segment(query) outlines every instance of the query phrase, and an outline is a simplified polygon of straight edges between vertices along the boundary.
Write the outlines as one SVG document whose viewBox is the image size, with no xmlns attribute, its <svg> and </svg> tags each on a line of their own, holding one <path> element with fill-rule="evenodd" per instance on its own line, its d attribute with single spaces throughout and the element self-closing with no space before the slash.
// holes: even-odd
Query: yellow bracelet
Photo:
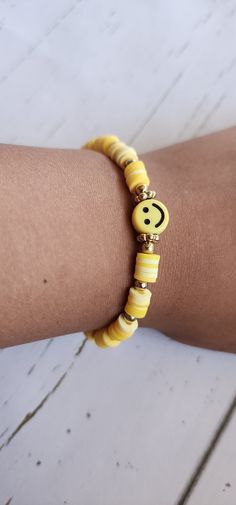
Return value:
<svg viewBox="0 0 236 505">
<path fill-rule="evenodd" d="M 95 341 L 98 346 L 104 348 L 118 346 L 122 341 L 127 339 L 133 335 L 138 326 L 137 319 L 144 318 L 149 307 L 152 293 L 147 287 L 147 283 L 153 283 L 157 280 L 160 255 L 154 253 L 154 246 L 159 239 L 159 235 L 164 231 L 168 224 L 169 220 L 169 214 L 167 209 L 163 203 L 155 199 L 156 192 L 148 189 L 150 181 L 144 163 L 138 157 L 136 151 L 131 147 L 121 142 L 117 136 L 109 135 L 92 139 L 82 147 L 103 153 L 116 163 L 124 172 L 125 179 L 128 187 L 134 198 L 135 206 L 132 215 L 132 222 L 134 229 L 138 232 L 137 239 L 140 244 L 141 251 L 137 252 L 134 276 L 134 285 L 130 288 L 127 302 L 122 313 L 107 327 L 89 332 L 85 332 L 86 337 Z"/>
</svg>

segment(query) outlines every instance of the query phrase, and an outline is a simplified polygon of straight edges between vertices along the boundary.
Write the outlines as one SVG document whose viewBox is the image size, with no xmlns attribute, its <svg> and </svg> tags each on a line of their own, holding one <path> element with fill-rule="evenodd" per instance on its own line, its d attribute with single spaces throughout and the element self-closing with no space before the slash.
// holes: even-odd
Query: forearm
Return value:
<svg viewBox="0 0 236 505">
<path fill-rule="evenodd" d="M 105 156 L 88 151 L 43 149 L 0 146 L 0 168 L 1 188 L 0 217 L 1 236 L 0 253 L 1 268 L 0 281 L 0 342 L 2 346 L 100 327 L 111 321 L 123 308 L 132 280 L 136 249 L 135 236 L 130 223 L 132 203 L 121 172 Z M 156 327 L 168 335 L 191 343 L 236 351 L 236 318 L 234 308 L 234 297 L 236 284 L 234 263 L 236 244 L 233 211 L 235 196 L 233 182 L 236 153 L 234 140 L 235 132 L 230 131 L 149 154 L 143 156 L 151 181 L 151 186 L 170 210 L 170 223 L 158 246 L 161 257 L 159 282 L 152 287 L 153 297 L 149 312 L 143 324 Z"/>
<path fill-rule="evenodd" d="M 0 213 L 1 231 L 0 254 L 1 269 L 0 286 L 0 339 L 3 346 L 87 329 L 100 326 L 110 319 L 120 310 L 125 301 L 126 289 L 131 281 L 135 246 L 129 221 L 130 201 L 129 194 L 125 190 L 123 176 L 109 160 L 102 155 L 83 150 L 60 150 L 2 146 L 0 160 L 1 190 Z"/>
<path fill-rule="evenodd" d="M 166 334 L 183 342 L 205 347 L 236 352 L 236 176 L 236 127 L 221 132 L 160 150 L 144 157 L 161 200 L 167 203 L 170 213 L 170 224 L 160 240 L 161 261 L 159 282 L 153 287 L 154 295 L 154 302 L 151 306 L 148 318 L 149 325 L 154 326 Z"/>
</svg>

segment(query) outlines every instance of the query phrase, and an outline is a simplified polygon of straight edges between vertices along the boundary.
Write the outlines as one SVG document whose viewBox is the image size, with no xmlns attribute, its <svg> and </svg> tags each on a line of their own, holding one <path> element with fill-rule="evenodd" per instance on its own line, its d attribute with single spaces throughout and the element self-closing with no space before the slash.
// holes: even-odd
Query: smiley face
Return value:
<svg viewBox="0 0 236 505">
<path fill-rule="evenodd" d="M 147 199 L 139 203 L 138 203 L 134 209 L 132 216 L 132 223 L 136 231 L 140 233 L 145 233 L 160 234 L 164 231 L 168 224 L 169 220 L 169 214 L 167 209 L 163 203 L 157 200 L 153 199 Z"/>
</svg>

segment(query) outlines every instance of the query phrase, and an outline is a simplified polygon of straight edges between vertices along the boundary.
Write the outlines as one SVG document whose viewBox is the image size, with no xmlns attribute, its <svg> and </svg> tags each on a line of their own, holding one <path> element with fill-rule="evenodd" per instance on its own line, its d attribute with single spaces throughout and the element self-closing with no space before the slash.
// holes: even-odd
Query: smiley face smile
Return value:
<svg viewBox="0 0 236 505">
<path fill-rule="evenodd" d="M 160 213 L 161 214 L 158 222 L 155 224 L 155 228 L 157 228 L 161 225 L 165 218 L 165 215 L 163 209 L 160 207 L 161 206 L 155 203 L 152 203 L 152 206 L 156 208 Z M 149 207 L 146 206 L 142 209 L 144 213 L 148 213 L 149 211 Z M 150 220 L 148 219 L 144 219 L 144 223 L 147 225 L 151 224 L 150 223 Z"/>
<path fill-rule="evenodd" d="M 132 215 L 132 222 L 135 229 L 140 233 L 156 233 L 160 234 L 164 231 L 168 224 L 169 218 L 168 210 L 163 203 L 157 200 L 152 199 L 148 199 L 144 201 L 139 203 L 135 208 Z"/>
</svg>

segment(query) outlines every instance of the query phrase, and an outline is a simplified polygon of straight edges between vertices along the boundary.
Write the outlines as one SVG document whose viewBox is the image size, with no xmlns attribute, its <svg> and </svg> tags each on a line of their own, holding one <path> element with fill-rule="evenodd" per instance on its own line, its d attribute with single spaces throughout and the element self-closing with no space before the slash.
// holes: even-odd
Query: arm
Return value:
<svg viewBox="0 0 236 505">
<path fill-rule="evenodd" d="M 29 148 L 3 145 L 0 149 L 0 185 L 1 189 L 0 212 L 1 241 L 0 246 L 0 345 L 5 346 L 67 333 L 101 327 L 111 321 L 123 308 L 132 279 L 136 250 L 135 235 L 130 222 L 132 202 L 121 171 L 103 155 L 88 151 Z M 236 286 L 235 252 L 236 248 L 235 222 L 235 165 L 236 153 L 235 138 L 236 128 L 147 154 L 143 156 L 151 181 L 151 186 L 170 210 L 170 223 L 157 248 L 161 255 L 160 277 L 158 283 L 152 287 L 153 295 L 151 307 L 142 325 L 155 327 L 172 337 L 188 343 L 236 352 L 236 316 L 235 312 Z"/>
</svg>

